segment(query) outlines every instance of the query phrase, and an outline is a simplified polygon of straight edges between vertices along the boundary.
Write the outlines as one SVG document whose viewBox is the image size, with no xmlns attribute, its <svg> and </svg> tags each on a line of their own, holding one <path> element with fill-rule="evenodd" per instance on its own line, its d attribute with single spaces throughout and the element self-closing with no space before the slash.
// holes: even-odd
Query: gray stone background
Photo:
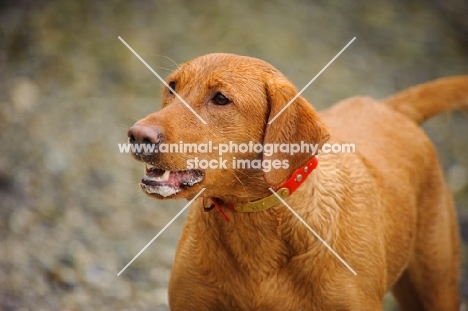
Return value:
<svg viewBox="0 0 468 311">
<path fill-rule="evenodd" d="M 55 1 L 12 0 L 0 2 L 0 310 L 167 310 L 166 287 L 184 216 L 178 219 L 119 277 L 115 274 L 185 205 L 186 201 L 160 202 L 148 199 L 136 187 L 144 169 L 128 155 L 118 153 L 117 143 L 126 142 L 126 130 L 138 119 L 159 108 L 161 83 L 116 37 L 121 36 L 162 76 L 166 76 L 179 63 L 209 52 L 230 52 L 262 58 L 276 66 L 301 89 L 354 35 L 357 40 L 302 94 L 320 110 L 342 99 L 356 94 L 382 98 L 406 87 L 440 77 L 468 73 L 468 3 L 462 0 L 308 1 L 140 1 Z M 468 241 L 468 117 L 466 113 L 452 113 L 440 116 L 426 123 L 424 127 L 436 146 L 457 206 L 463 238 Z M 467 248 L 465 243 L 461 290 L 466 302 L 468 298 L 467 266 Z M 391 297 L 385 297 L 385 310 L 397 310 Z"/>
</svg>

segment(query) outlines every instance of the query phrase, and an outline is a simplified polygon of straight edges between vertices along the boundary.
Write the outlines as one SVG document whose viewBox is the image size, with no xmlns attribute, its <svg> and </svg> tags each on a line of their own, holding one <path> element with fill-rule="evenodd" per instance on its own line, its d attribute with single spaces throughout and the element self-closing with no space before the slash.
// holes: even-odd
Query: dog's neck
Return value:
<svg viewBox="0 0 468 311">
<path fill-rule="evenodd" d="M 298 254 L 302 254 L 306 252 L 321 252 L 325 249 L 282 202 L 262 212 L 252 213 L 242 213 L 229 210 L 225 211 L 231 221 L 226 221 L 221 215 L 214 210 L 210 212 L 205 212 L 203 206 L 198 205 L 191 212 L 197 213 L 197 217 L 189 225 L 197 227 L 191 241 L 204 249 L 205 257 L 199 259 L 213 261 L 213 265 L 224 264 L 226 260 L 248 275 L 252 281 L 259 281 L 272 276 L 282 267 L 286 266 L 291 259 Z M 300 188 L 290 197 L 284 200 L 302 216 L 307 215 L 303 212 L 307 207 L 301 205 L 300 198 L 304 196 L 304 192 L 309 196 L 320 196 L 316 193 L 308 194 L 309 189 L 313 188 L 317 180 L 316 175 L 306 181 L 307 184 Z M 322 230 L 326 230 L 328 226 L 320 226 L 318 232 L 327 236 Z M 319 226 L 315 223 L 309 223 L 315 229 Z M 321 215 L 316 219 L 326 218 Z M 199 252 L 194 249 L 194 254 Z M 214 254 L 212 250 L 218 250 Z M 304 238 L 298 240 L 299 236 Z"/>
<path fill-rule="evenodd" d="M 294 257 L 307 252 L 312 258 L 328 251 L 323 245 L 309 230 L 282 202 L 262 212 L 252 213 L 241 213 L 225 209 L 231 221 L 226 221 L 221 215 L 214 210 L 210 213 L 204 211 L 200 198 L 191 210 L 186 225 L 191 227 L 191 242 L 193 246 L 193 253 L 205 254 L 197 260 L 214 262 L 209 267 L 221 265 L 228 263 L 247 273 L 252 280 L 258 281 L 264 278 L 271 276 L 282 267 L 287 265 Z M 341 167 L 336 160 L 325 157 L 320 162 L 318 167 L 295 193 L 284 200 L 319 236 L 324 238 L 332 248 L 335 241 L 340 239 L 340 233 L 337 229 L 340 214 L 350 212 L 341 210 L 340 201 L 346 198 L 336 194 L 347 194 L 350 190 L 346 188 L 349 182 L 336 182 L 348 180 L 347 170 Z M 308 204 L 304 205 L 305 196 Z"/>
<path fill-rule="evenodd" d="M 216 261 L 222 265 L 226 259 L 248 275 L 254 281 L 260 281 L 287 263 L 293 253 L 283 234 L 285 227 L 284 220 L 292 216 L 286 208 L 279 204 L 265 211 L 256 213 L 241 213 L 227 209 L 226 213 L 231 221 L 226 221 L 220 214 L 215 211 L 208 213 L 204 211 L 202 206 L 197 206 L 198 220 L 193 224 L 197 226 L 196 235 L 192 239 L 201 247 L 208 250 L 208 255 L 203 260 L 211 260 L 215 266 Z M 216 253 L 211 252 L 218 249 Z"/>
<path fill-rule="evenodd" d="M 284 200 L 291 195 L 305 182 L 308 177 L 318 165 L 318 156 L 313 156 L 307 163 L 295 170 L 287 180 L 276 187 L 267 189 L 272 193 L 257 200 L 246 202 L 234 202 L 216 198 L 203 199 L 203 205 L 206 211 L 216 208 L 223 217 L 229 222 L 230 217 L 222 210 L 225 208 L 238 212 L 251 213 L 262 212 L 276 205 L 281 202 L 281 203 L 285 204 Z"/>
</svg>

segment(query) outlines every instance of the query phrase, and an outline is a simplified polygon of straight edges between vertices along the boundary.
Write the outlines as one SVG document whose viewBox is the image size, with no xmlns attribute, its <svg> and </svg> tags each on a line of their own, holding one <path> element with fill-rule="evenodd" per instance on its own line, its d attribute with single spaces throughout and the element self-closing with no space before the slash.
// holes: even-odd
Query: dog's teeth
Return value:
<svg viewBox="0 0 468 311">
<path fill-rule="evenodd" d="M 163 174 L 159 176 L 155 177 L 147 176 L 144 178 L 150 181 L 159 182 L 164 182 L 168 180 L 169 180 L 170 175 L 171 171 L 165 170 Z M 147 169 L 147 175 L 149 170 L 150 172 L 151 170 L 150 168 L 148 171 Z"/>
<path fill-rule="evenodd" d="M 147 175 L 148 173 L 150 170 L 150 169 L 146 163 L 144 164 L 146 173 Z"/>
<path fill-rule="evenodd" d="M 161 181 L 166 181 L 168 180 L 170 175 L 170 171 L 166 170 L 165 171 L 164 173 L 161 177 Z"/>
</svg>

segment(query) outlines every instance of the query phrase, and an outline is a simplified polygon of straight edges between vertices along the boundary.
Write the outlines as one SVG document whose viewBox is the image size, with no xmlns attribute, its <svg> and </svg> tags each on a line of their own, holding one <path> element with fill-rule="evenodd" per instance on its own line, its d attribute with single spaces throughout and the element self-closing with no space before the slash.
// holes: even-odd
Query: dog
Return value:
<svg viewBox="0 0 468 311">
<path fill-rule="evenodd" d="M 132 155 L 147 166 L 140 186 L 145 193 L 156 199 L 193 199 L 177 249 L 169 285 L 169 303 L 171 310 L 265 310 L 381 310 L 384 293 L 391 291 L 403 310 L 458 311 L 460 306 L 459 289 L 460 249 L 459 232 L 451 195 L 447 188 L 435 149 L 418 124 L 442 112 L 468 109 L 468 76 L 445 78 L 411 88 L 381 101 L 365 97 L 349 98 L 319 113 L 301 96 L 289 80 L 270 64 L 255 58 L 221 53 L 201 56 L 182 65 L 168 77 L 162 100 L 162 109 L 138 121 L 128 132 L 129 143 L 155 146 L 154 152 L 136 152 Z M 356 152 L 342 153 L 308 152 L 259 152 L 253 149 L 227 151 L 222 155 L 230 160 L 221 167 L 194 168 L 192 160 L 203 157 L 209 164 L 221 160 L 217 152 L 162 152 L 163 147 L 184 142 L 208 146 L 241 144 L 253 146 L 314 145 L 320 148 L 334 144 L 353 143 Z M 239 160 L 262 165 L 239 168 L 234 165 Z M 288 206 L 307 224 L 309 228 L 296 217 Z M 272 170 L 265 167 L 265 163 L 273 164 Z"/>
</svg>

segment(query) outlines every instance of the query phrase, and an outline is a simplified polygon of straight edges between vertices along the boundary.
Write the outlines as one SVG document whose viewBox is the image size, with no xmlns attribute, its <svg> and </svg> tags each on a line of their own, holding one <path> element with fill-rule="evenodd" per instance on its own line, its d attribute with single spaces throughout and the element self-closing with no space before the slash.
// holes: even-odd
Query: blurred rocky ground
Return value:
<svg viewBox="0 0 468 311">
<path fill-rule="evenodd" d="M 165 224 L 185 205 L 186 201 L 160 202 L 147 199 L 136 187 L 144 169 L 128 155 L 119 153 L 117 144 L 126 141 L 126 130 L 134 121 L 159 108 L 161 83 L 116 37 L 121 36 L 158 72 L 164 76 L 182 62 L 209 52 L 230 52 L 262 58 L 276 66 L 301 89 L 354 35 L 357 40 L 302 94 L 320 110 L 342 99 L 359 94 L 382 98 L 406 87 L 440 77 L 468 73 L 468 28 L 465 17 L 467 3 L 461 0 L 309 1 L 153 1 L 73 1 L 5 0 L 0 3 L 0 310 L 167 310 L 166 288 L 176 245 L 183 222 L 183 215 L 172 225 L 120 276 L 116 275 Z M 424 127 L 437 147 L 458 210 L 462 234 L 465 242 L 462 287 L 464 301 L 468 300 L 468 253 L 468 117 L 466 113 L 451 113 L 427 122 Z M 397 310 L 390 296 L 385 302 L 385 310 Z"/>
</svg>

